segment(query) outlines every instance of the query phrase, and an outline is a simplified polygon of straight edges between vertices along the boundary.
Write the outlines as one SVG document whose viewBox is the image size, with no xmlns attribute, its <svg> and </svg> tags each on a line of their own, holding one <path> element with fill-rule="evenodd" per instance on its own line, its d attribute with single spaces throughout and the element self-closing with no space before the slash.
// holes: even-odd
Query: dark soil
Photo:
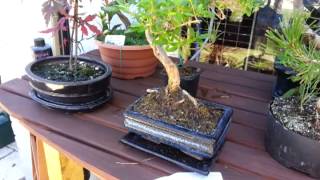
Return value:
<svg viewBox="0 0 320 180">
<path fill-rule="evenodd" d="M 312 99 L 303 106 L 303 109 L 300 108 L 300 104 L 297 97 L 293 97 L 287 98 L 283 98 L 275 98 L 271 107 L 273 115 L 288 129 L 293 131 L 301 135 L 311 138 L 315 140 L 320 141 L 320 128 L 319 123 L 316 118 L 316 98 Z"/>
<path fill-rule="evenodd" d="M 182 66 L 178 68 L 180 77 L 183 78 L 189 77 L 194 75 L 194 74 L 198 73 L 197 70 L 197 68 L 189 66 Z M 163 75 L 167 76 L 167 75 L 164 69 L 162 69 L 160 73 Z"/>
<path fill-rule="evenodd" d="M 50 80 L 61 82 L 65 82 L 86 81 L 100 76 L 104 74 L 105 72 L 101 67 L 95 64 L 89 63 L 82 61 L 78 61 L 76 70 L 71 71 L 69 68 L 69 64 L 68 61 L 54 61 L 51 63 L 43 63 L 33 67 L 32 70 L 33 73 L 45 79 Z"/>
<path fill-rule="evenodd" d="M 179 73 L 181 77 L 184 77 L 191 76 L 197 73 L 197 68 L 191 67 L 189 66 L 185 66 L 181 68 L 177 68 L 179 69 Z"/>
<path fill-rule="evenodd" d="M 223 111 L 219 109 L 212 109 L 198 102 L 198 106 L 197 109 L 190 99 L 180 91 L 166 95 L 165 89 L 160 89 L 160 92 L 153 92 L 146 95 L 134 108 L 135 111 L 137 111 L 154 119 L 161 120 L 167 123 L 183 127 L 202 134 L 211 134 L 215 128 L 218 120 L 222 115 Z"/>
</svg>

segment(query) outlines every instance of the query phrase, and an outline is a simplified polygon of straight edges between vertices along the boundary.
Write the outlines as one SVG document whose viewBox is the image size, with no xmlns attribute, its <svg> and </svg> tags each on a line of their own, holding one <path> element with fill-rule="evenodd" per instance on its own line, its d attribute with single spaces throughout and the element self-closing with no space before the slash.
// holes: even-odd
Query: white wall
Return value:
<svg viewBox="0 0 320 180">
<path fill-rule="evenodd" d="M 0 1 L 0 49 L 0 75 L 3 82 L 19 77 L 24 74 L 24 67 L 33 60 L 32 56 L 32 52 L 30 48 L 33 44 L 33 39 L 39 37 L 44 37 L 47 43 L 51 44 L 51 34 L 45 34 L 38 32 L 47 28 L 44 22 L 41 12 L 41 4 L 45 1 L 41 0 L 11 0 L 9 1 Z M 87 7 L 82 11 L 89 13 L 94 13 L 99 12 L 102 1 L 84 1 L 84 7 Z M 96 48 L 95 42 L 91 39 L 83 42 L 85 52 Z"/>
</svg>

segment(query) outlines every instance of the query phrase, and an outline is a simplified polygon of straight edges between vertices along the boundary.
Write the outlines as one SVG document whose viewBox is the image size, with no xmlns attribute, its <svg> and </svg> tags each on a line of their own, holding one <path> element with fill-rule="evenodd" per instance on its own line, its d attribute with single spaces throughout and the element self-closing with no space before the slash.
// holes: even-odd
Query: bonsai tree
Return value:
<svg viewBox="0 0 320 180">
<path fill-rule="evenodd" d="M 179 51 L 184 60 L 185 64 L 188 60 L 188 54 L 190 44 L 196 42 L 201 45 L 199 51 L 203 48 L 203 44 L 211 40 L 214 41 L 216 33 L 212 33 L 213 22 L 215 18 L 224 18 L 223 10 L 228 7 L 235 12 L 241 10 L 241 13 L 250 14 L 263 4 L 263 0 L 235 0 L 236 7 L 230 1 L 222 0 L 140 0 L 130 2 L 136 5 L 136 10 L 133 12 L 127 11 L 132 15 L 133 15 L 144 29 L 148 41 L 152 47 L 155 55 L 157 57 L 164 67 L 168 76 L 168 84 L 166 88 L 166 93 L 174 93 L 180 90 L 180 78 L 177 66 L 168 56 L 167 52 Z M 193 27 L 201 22 L 199 18 L 200 17 L 210 18 L 210 22 L 208 32 L 207 34 L 200 34 L 199 32 L 195 31 Z M 184 30 L 185 37 L 181 37 L 182 27 Z M 189 97 L 196 105 L 196 101 L 190 96 Z M 181 91 L 185 94 L 188 94 L 184 91 Z M 122 5 L 126 5 L 123 2 Z M 198 51 L 195 56 L 199 53 Z"/>
<path fill-rule="evenodd" d="M 267 33 L 268 43 L 268 47 L 271 47 L 273 53 L 279 57 L 281 63 L 287 67 L 291 68 L 296 74 L 291 77 L 292 81 L 300 83 L 298 87 L 290 90 L 284 95 L 283 99 L 287 99 L 292 96 L 296 97 L 298 104 L 294 105 L 299 106 L 300 112 L 310 111 L 309 110 L 311 106 L 313 110 L 309 116 L 314 119 L 313 126 L 320 131 L 320 120 L 319 116 L 320 104 L 320 100 L 319 96 L 320 90 L 319 86 L 320 84 L 320 40 L 319 42 L 320 37 L 310 29 L 310 27 L 306 25 L 306 14 L 296 14 L 286 22 L 282 22 L 280 30 L 269 30 Z"/>
<path fill-rule="evenodd" d="M 96 15 L 87 15 L 86 17 L 82 17 L 80 12 L 79 12 L 81 5 L 79 4 L 81 0 L 71 0 L 69 5 L 68 0 L 46 0 L 42 6 L 42 11 L 46 24 L 48 25 L 52 17 L 57 15 L 58 13 L 63 15 L 54 26 L 48 29 L 40 32 L 47 33 L 57 33 L 59 30 L 66 31 L 65 23 L 68 19 L 72 23 L 71 30 L 71 35 L 69 40 L 71 41 L 70 51 L 69 70 L 72 71 L 76 70 L 78 53 L 80 48 L 80 44 L 84 37 L 89 35 L 89 31 L 90 31 L 96 34 L 101 34 L 101 32 L 95 25 L 91 24 L 96 17 Z M 79 39 L 79 29 L 82 33 L 82 37 Z M 67 39 L 63 41 L 68 41 Z"/>
</svg>

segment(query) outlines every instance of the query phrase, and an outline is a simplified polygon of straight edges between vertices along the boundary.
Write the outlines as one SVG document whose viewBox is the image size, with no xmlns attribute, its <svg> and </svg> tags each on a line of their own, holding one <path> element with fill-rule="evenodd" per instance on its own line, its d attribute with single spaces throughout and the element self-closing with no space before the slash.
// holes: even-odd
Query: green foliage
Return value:
<svg viewBox="0 0 320 180">
<path fill-rule="evenodd" d="M 112 18 L 120 11 L 117 7 L 115 3 L 109 3 L 105 2 L 101 8 L 101 10 L 98 14 L 99 19 L 100 17 L 102 27 L 102 31 L 103 35 L 112 34 L 119 26 L 120 28 L 120 24 L 114 25 L 116 26 L 111 27 L 110 23 Z"/>
<path fill-rule="evenodd" d="M 151 31 L 154 37 L 154 44 L 164 46 L 167 51 L 171 52 L 182 49 L 183 46 L 188 45 L 194 42 L 202 43 L 202 39 L 200 38 L 198 33 L 193 30 L 192 25 L 197 23 L 197 17 L 208 17 L 213 16 L 208 9 L 209 1 L 205 0 L 200 1 L 196 0 L 174 0 L 168 1 L 146 0 L 140 0 L 137 5 L 138 9 L 137 18 L 141 24 Z M 185 26 L 187 37 L 185 38 L 181 38 L 181 28 Z"/>
<path fill-rule="evenodd" d="M 136 10 L 130 11 L 128 6 L 124 6 L 127 4 L 122 4 L 122 8 L 135 17 L 140 24 L 144 29 L 148 29 L 152 34 L 154 40 L 152 45 L 159 45 L 165 48 L 169 52 L 173 52 L 179 50 L 182 54 L 187 54 L 188 52 L 182 51 L 186 47 L 190 47 L 190 44 L 194 42 L 202 43 L 204 36 L 195 31 L 193 27 L 191 27 L 200 22 L 198 17 L 211 17 L 215 15 L 209 11 L 210 1 L 208 0 L 137 0 L 132 3 L 136 6 Z M 182 26 L 184 31 L 182 33 Z M 181 35 L 184 34 L 184 37 Z"/>
<path fill-rule="evenodd" d="M 121 25 L 122 24 L 117 24 L 113 26 L 112 27 L 110 23 L 112 19 L 115 15 L 120 15 L 120 12 L 122 16 L 123 17 L 124 15 L 122 14 L 117 1 L 114 1 L 109 3 L 105 2 L 101 8 L 101 10 L 98 15 L 101 21 L 102 29 L 102 34 L 96 38 L 100 41 L 104 41 L 106 35 L 125 35 L 126 37 L 125 41 L 125 45 L 147 45 L 148 43 L 146 39 L 143 27 L 135 24 L 131 24 L 130 22 L 126 22 L 124 21 L 128 21 L 128 19 L 123 19 L 123 18 L 119 17 L 121 21 L 125 24 L 130 25 L 127 30 L 120 29 Z M 122 1 L 122 3 L 127 3 L 129 2 Z"/>
<path fill-rule="evenodd" d="M 215 7 L 219 7 L 223 9 L 231 6 L 238 5 L 237 8 L 233 8 L 235 12 L 238 10 L 242 14 L 244 13 L 249 15 L 258 8 L 263 5 L 264 0 L 235 0 L 236 2 L 228 0 L 131 0 L 130 3 L 124 3 L 124 0 L 117 0 L 123 10 L 135 17 L 142 27 L 151 32 L 153 39 L 152 45 L 158 45 L 164 47 L 166 51 L 171 52 L 179 51 L 181 55 L 185 60 L 190 52 L 190 44 L 195 42 L 201 45 L 208 36 L 208 34 L 200 34 L 194 30 L 194 26 L 200 22 L 199 17 L 210 18 L 215 18 L 216 16 Z M 216 40 L 217 33 L 213 32 L 211 34 L 213 42 Z M 130 10 L 131 4 L 136 6 L 135 10 Z"/>
<path fill-rule="evenodd" d="M 320 75 L 320 53 L 316 46 L 316 42 L 311 39 L 307 39 L 306 30 L 305 20 L 306 16 L 302 14 L 296 14 L 288 21 L 282 22 L 280 30 L 271 30 L 267 32 L 268 43 L 267 46 L 272 48 L 273 52 L 280 58 L 280 62 L 284 65 L 294 70 L 297 74 L 291 77 L 292 80 L 300 83 L 300 86 L 296 89 L 289 92 L 286 96 L 297 94 L 300 98 L 301 106 L 313 97 L 319 95 Z"/>
<path fill-rule="evenodd" d="M 215 3 L 216 7 L 222 11 L 225 9 L 230 9 L 232 12 L 231 20 L 238 21 L 236 20 L 241 20 L 243 15 L 245 15 L 250 16 L 252 13 L 256 11 L 265 4 L 265 0 L 216 0 Z"/>
</svg>

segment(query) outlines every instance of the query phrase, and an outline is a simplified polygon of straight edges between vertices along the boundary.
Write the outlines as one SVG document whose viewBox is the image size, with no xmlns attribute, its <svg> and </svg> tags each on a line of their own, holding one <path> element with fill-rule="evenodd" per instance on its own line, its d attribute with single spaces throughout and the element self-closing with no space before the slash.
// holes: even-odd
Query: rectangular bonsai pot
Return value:
<svg viewBox="0 0 320 180">
<path fill-rule="evenodd" d="M 214 109 L 221 110 L 222 114 L 218 121 L 216 126 L 211 133 L 207 134 L 196 132 L 186 128 L 170 124 L 163 121 L 154 119 L 133 110 L 133 107 L 145 96 L 143 96 L 129 106 L 124 113 L 125 119 L 124 123 L 130 132 L 136 133 L 144 138 L 157 143 L 162 143 L 174 147 L 187 154 L 199 160 L 212 158 L 215 154 L 216 149 L 216 145 L 218 140 L 224 142 L 224 135 L 222 140 L 218 138 L 224 133 L 226 133 L 229 127 L 228 125 L 232 115 L 233 111 L 230 107 L 206 101 L 198 100 L 209 107 Z"/>
</svg>

